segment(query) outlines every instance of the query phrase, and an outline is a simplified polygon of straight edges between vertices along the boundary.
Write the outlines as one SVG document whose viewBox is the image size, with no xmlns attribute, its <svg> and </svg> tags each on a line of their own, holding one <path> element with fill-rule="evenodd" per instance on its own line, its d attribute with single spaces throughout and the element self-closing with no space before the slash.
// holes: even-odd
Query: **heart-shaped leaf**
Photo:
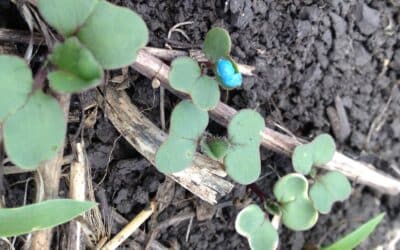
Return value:
<svg viewBox="0 0 400 250">
<path fill-rule="evenodd" d="M 245 109 L 240 111 L 233 117 L 228 126 L 228 137 L 232 146 L 228 152 L 224 159 L 224 163 L 227 173 L 232 179 L 241 184 L 249 184 L 257 180 L 261 171 L 261 163 L 259 149 L 259 145 L 261 141 L 260 133 L 264 127 L 264 120 L 259 113 L 249 109 Z"/>
<path fill-rule="evenodd" d="M 58 67 L 59 69 L 48 74 L 48 78 L 50 82 L 50 86 L 57 91 L 64 93 L 70 93 L 82 91 L 89 88 L 97 85 L 100 83 L 103 76 L 103 71 L 101 67 L 89 50 L 83 47 L 76 37 L 71 37 L 61 44 L 56 45 L 53 52 L 50 56 L 50 61 Z"/>
<path fill-rule="evenodd" d="M 214 138 L 208 139 L 204 137 L 201 141 L 201 149 L 203 153 L 204 153 L 211 158 L 215 160 L 219 160 L 223 158 L 226 155 L 229 148 L 229 144 L 227 140 L 223 138 Z"/>
<path fill-rule="evenodd" d="M 183 100 L 175 107 L 171 115 L 170 129 L 169 130 L 170 134 L 181 138 L 190 139 L 194 141 L 203 133 L 208 124 L 209 118 L 208 113 L 200 109 L 196 106 L 189 100 Z"/>
<path fill-rule="evenodd" d="M 225 29 L 216 27 L 209 30 L 207 34 L 204 42 L 204 46 L 203 50 L 207 58 L 208 58 L 214 63 L 220 58 L 229 56 L 231 48 L 231 40 L 229 34 Z"/>
<path fill-rule="evenodd" d="M 20 167 L 28 169 L 35 169 L 40 162 L 53 158 L 63 143 L 66 129 L 66 124 L 63 112 L 58 102 L 54 98 L 44 94 L 41 90 L 37 90 L 29 99 L 25 105 L 14 114 L 9 117 L 4 124 L 3 132 L 4 134 L 4 143 L 6 152 L 11 161 Z"/>
<path fill-rule="evenodd" d="M 314 204 L 314 206 L 320 213 L 325 214 L 329 213 L 333 204 L 338 201 L 343 201 L 347 199 L 350 195 L 352 190 L 351 185 L 347 178 L 341 173 L 336 171 L 331 171 L 321 177 L 318 177 L 315 182 L 310 189 L 310 197 Z"/>
<path fill-rule="evenodd" d="M 188 139 L 184 139 L 173 135 L 170 135 L 166 141 L 162 144 L 156 154 L 155 162 L 158 170 L 165 174 L 169 174 L 181 171 L 190 166 L 192 162 L 194 155 L 196 151 L 196 142 L 192 140 Z"/>
<path fill-rule="evenodd" d="M 230 177 L 237 182 L 243 185 L 246 185 L 255 182 L 259 176 L 261 172 L 261 162 L 259 148 L 258 144 L 252 145 L 240 146 L 234 146 L 229 150 L 224 159 L 225 170 Z"/>
<path fill-rule="evenodd" d="M 79 29 L 79 28 L 85 21 L 93 10 L 95 6 L 98 2 L 98 0 L 38 0 L 38 8 L 41 14 L 44 18 L 48 24 L 55 28 L 58 32 L 66 36 L 71 35 Z"/>
<path fill-rule="evenodd" d="M 171 65 L 171 69 L 169 75 L 169 81 L 171 86 L 175 89 L 186 93 L 190 93 L 195 83 L 201 75 L 201 71 L 199 66 L 196 61 L 189 57 L 181 57 L 174 60 Z"/>
<path fill-rule="evenodd" d="M 264 212 L 257 205 L 253 204 L 248 206 L 241 211 L 236 218 L 235 223 L 235 227 L 237 232 L 248 239 L 251 250 L 271 250 L 275 249 L 278 243 L 279 239 L 278 233 L 267 218 Z"/>
<path fill-rule="evenodd" d="M 31 92 L 33 82 L 31 70 L 25 62 L 25 61 L 18 57 L 14 56 L 4 55 L 0 55 L 0 123 L 9 115 L 15 112 L 27 101 L 29 93 Z"/>
<path fill-rule="evenodd" d="M 230 122 L 228 126 L 228 132 L 230 141 L 234 144 L 246 145 L 253 144 L 259 144 L 261 140 L 260 134 L 263 129 L 265 125 L 264 120 L 260 114 L 250 109 L 244 109 L 235 114 L 235 115 Z"/>
<path fill-rule="evenodd" d="M 201 76 L 195 83 L 192 89 L 190 94 L 192 98 L 194 104 L 203 110 L 210 110 L 214 109 L 217 105 L 219 101 L 220 97 L 220 93 L 219 89 L 218 84 L 214 79 L 208 76 Z"/>
<path fill-rule="evenodd" d="M 322 134 L 318 136 L 312 141 L 313 153 L 314 166 L 315 165 L 319 166 L 325 164 L 332 160 L 333 157 L 336 150 L 336 146 L 334 141 L 332 137 L 328 134 Z"/>
<path fill-rule="evenodd" d="M 172 87 L 177 90 L 181 91 L 190 95 L 193 101 L 193 103 L 201 109 L 207 111 L 215 108 L 219 101 L 220 97 L 220 93 L 217 81 L 210 77 L 205 75 L 201 77 L 201 71 L 199 66 L 197 62 L 191 58 L 187 57 L 182 57 L 174 60 L 171 66 L 171 70 L 169 74 L 169 81 Z"/>
<path fill-rule="evenodd" d="M 296 147 L 293 153 L 292 158 L 292 164 L 296 172 L 306 175 L 307 174 L 311 171 L 313 163 L 313 150 L 314 148 L 309 144 L 303 144 L 305 145 L 300 145 Z"/>
<path fill-rule="evenodd" d="M 144 22 L 139 15 L 129 9 L 120 7 L 103 0 L 99 0 L 94 9 L 80 29 L 77 35 L 79 39 L 93 54 L 99 63 L 106 69 L 114 69 L 123 67 L 133 63 L 135 60 L 139 49 L 145 46 L 148 41 L 148 30 Z"/>
<path fill-rule="evenodd" d="M 69 221 L 97 205 L 93 202 L 70 200 L 72 199 L 53 199 L 55 200 L 50 200 L 25 206 L 14 208 L 0 208 L 0 237 L 8 237 L 20 235 L 43 229 L 51 228 Z"/>
<path fill-rule="evenodd" d="M 170 135 L 157 151 L 155 161 L 157 169 L 162 172 L 168 174 L 183 170 L 191 165 L 196 150 L 198 138 L 204 131 L 208 123 L 208 113 L 197 108 L 193 103 L 188 100 L 183 100 L 174 109 L 171 115 Z"/>
<path fill-rule="evenodd" d="M 298 231 L 302 231 L 307 230 L 314 226 L 318 219 L 318 212 L 314 207 L 308 196 L 308 183 L 306 179 L 303 175 L 297 174 L 288 174 L 280 179 L 275 185 L 273 191 L 276 198 L 280 204 L 282 213 L 282 221 L 285 226 L 293 230 Z"/>
</svg>

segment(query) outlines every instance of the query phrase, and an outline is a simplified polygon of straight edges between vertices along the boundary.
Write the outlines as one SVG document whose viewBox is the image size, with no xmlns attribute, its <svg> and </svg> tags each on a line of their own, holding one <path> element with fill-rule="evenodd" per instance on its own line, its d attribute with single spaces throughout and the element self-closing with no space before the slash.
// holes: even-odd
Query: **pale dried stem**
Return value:
<svg viewBox="0 0 400 250">
<path fill-rule="evenodd" d="M 70 169 L 70 187 L 69 194 L 70 198 L 76 200 L 81 201 L 85 201 L 86 188 L 85 165 L 85 159 L 83 151 L 83 145 L 80 143 L 76 143 L 75 145 L 77 157 L 77 160 L 72 163 Z M 81 236 L 82 231 L 80 221 L 74 220 L 69 223 L 68 238 L 68 249 L 73 250 L 78 250 L 82 249 L 82 245 Z"/>
<path fill-rule="evenodd" d="M 375 169 L 372 165 L 351 159 L 339 152 L 336 152 L 332 161 L 327 164 L 319 167 L 330 170 L 336 170 L 341 172 L 350 178 L 357 182 L 374 188 L 384 193 L 395 195 L 400 193 L 400 181 L 390 176 Z M 181 97 L 188 98 L 184 95 L 174 90 L 168 83 L 169 66 L 164 63 L 159 59 L 150 54 L 144 50 L 139 51 L 135 62 L 131 67 L 150 79 L 157 77 L 161 82 L 164 87 Z M 267 127 L 266 126 L 261 134 L 262 138 L 262 146 L 273 151 L 290 156 L 296 146 L 300 144 L 299 139 L 285 135 Z M 231 118 L 237 111 L 231 107 L 225 104 L 220 102 L 216 108 L 210 112 L 211 118 L 221 125 L 226 126 Z"/>
<path fill-rule="evenodd" d="M 119 246 L 138 229 L 155 211 L 156 209 L 156 203 L 152 201 L 149 206 L 143 210 L 129 223 L 116 235 L 107 243 L 106 243 L 102 249 L 103 250 L 113 250 L 117 248 Z"/>
</svg>

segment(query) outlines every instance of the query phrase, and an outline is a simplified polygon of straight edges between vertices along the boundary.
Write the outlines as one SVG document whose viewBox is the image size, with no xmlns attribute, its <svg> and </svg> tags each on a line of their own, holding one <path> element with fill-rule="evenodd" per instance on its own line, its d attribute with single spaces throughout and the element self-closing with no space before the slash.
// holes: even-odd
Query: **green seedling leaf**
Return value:
<svg viewBox="0 0 400 250">
<path fill-rule="evenodd" d="M 93 10 L 98 1 L 99 0 L 56 0 L 58 1 L 50 0 L 38 0 L 38 8 L 41 14 L 48 24 L 55 28 L 57 31 L 65 36 L 69 36 L 76 32 L 79 28 L 85 21 Z"/>
<path fill-rule="evenodd" d="M 321 250 L 335 250 L 350 249 L 354 249 L 370 235 L 376 228 L 382 220 L 385 214 L 383 213 L 382 213 L 371 219 L 362 225 L 357 228 L 357 229 L 331 245 L 324 247 L 321 248 Z"/>
<path fill-rule="evenodd" d="M 261 172 L 261 162 L 259 148 L 259 144 L 251 145 L 245 146 L 233 146 L 228 152 L 224 159 L 225 170 L 230 177 L 237 182 L 243 185 L 246 185 L 252 183 L 257 180 Z"/>
<path fill-rule="evenodd" d="M 245 109 L 240 111 L 233 117 L 228 126 L 228 130 L 229 138 L 232 144 L 248 145 L 251 144 L 259 144 L 261 140 L 260 134 L 263 129 L 265 125 L 264 120 L 260 114 L 250 109 Z"/>
<path fill-rule="evenodd" d="M 309 174 L 312 168 L 313 162 L 313 148 L 310 144 L 306 144 L 304 145 L 300 145 L 296 147 L 293 153 L 292 158 L 292 164 L 296 172 L 300 173 L 304 175 Z"/>
<path fill-rule="evenodd" d="M 169 131 L 171 135 L 174 135 L 181 138 L 190 139 L 194 141 L 203 133 L 208 124 L 209 118 L 208 113 L 202 110 L 197 107 L 189 100 L 183 100 L 175 107 L 171 115 L 171 122 Z"/>
<path fill-rule="evenodd" d="M 171 70 L 169 74 L 169 80 L 172 87 L 182 92 L 186 93 L 190 95 L 192 99 L 194 104 L 203 110 L 209 110 L 214 109 L 217 105 L 219 101 L 220 97 L 220 93 L 217 81 L 210 77 L 205 75 L 201 77 L 201 71 L 199 66 L 196 61 L 189 57 L 182 57 L 174 60 L 171 66 Z"/>
<path fill-rule="evenodd" d="M 201 71 L 199 66 L 196 61 L 189 57 L 181 57 L 174 60 L 171 65 L 171 69 L 169 75 L 169 81 L 172 87 L 177 90 L 187 93 L 190 93 L 195 83 L 201 75 Z"/>
<path fill-rule="evenodd" d="M 28 65 L 21 58 L 14 56 L 4 55 L 0 55 L 0 123 L 9 115 L 17 111 L 27 100 L 28 96 L 32 89 L 33 80 L 31 71 Z"/>
<path fill-rule="evenodd" d="M 77 38 L 71 37 L 61 44 L 56 45 L 53 52 L 50 56 L 50 61 L 58 67 L 59 69 L 48 74 L 48 78 L 50 82 L 50 85 L 53 89 L 63 93 L 70 93 L 82 91 L 89 88 L 97 85 L 100 83 L 103 76 L 103 71 L 100 65 L 93 56 L 90 51 L 82 46 Z"/>
<path fill-rule="evenodd" d="M 212 78 L 208 76 L 201 76 L 196 82 L 193 87 L 190 94 L 194 104 L 203 110 L 210 110 L 214 109 L 217 105 L 219 101 L 220 97 L 220 93 L 217 81 L 216 81 Z"/>
<path fill-rule="evenodd" d="M 192 140 L 180 138 L 173 135 L 170 135 L 166 141 L 162 144 L 157 152 L 155 160 L 156 164 L 158 170 L 165 174 L 170 174 L 178 172 L 183 170 L 190 166 L 192 162 L 194 155 L 196 151 L 196 142 Z"/>
<path fill-rule="evenodd" d="M 208 123 L 208 113 L 199 109 L 189 100 L 184 100 L 179 103 L 172 112 L 171 117 L 170 134 L 166 141 L 162 144 L 156 154 L 155 161 L 157 169 L 166 174 L 174 173 L 183 170 L 191 165 L 196 150 L 198 138 L 204 131 Z"/>
<path fill-rule="evenodd" d="M 51 228 L 69 221 L 81 214 L 96 206 L 96 203 L 92 202 L 71 200 L 72 199 L 55 199 L 16 208 L 0 208 L 0 237 L 7 237 L 16 236 L 33 232 L 34 231 Z"/>
<path fill-rule="evenodd" d="M 280 204 L 282 213 L 282 221 L 285 226 L 293 230 L 298 231 L 302 231 L 307 230 L 314 226 L 318 219 L 318 212 L 314 207 L 308 196 L 308 183 L 306 179 L 303 175 L 297 174 L 288 174 L 280 179 L 275 185 L 273 191 L 276 198 Z"/>
<path fill-rule="evenodd" d="M 349 197 L 351 193 L 352 188 L 350 183 L 344 175 L 336 171 L 332 171 L 334 172 L 329 172 L 323 176 L 316 179 L 316 182 L 312 186 L 310 190 L 310 197 L 314 204 L 314 206 L 320 213 L 325 214 L 329 213 L 333 204 L 338 201 L 343 201 Z"/>
<path fill-rule="evenodd" d="M 21 168 L 32 169 L 36 168 L 40 162 L 53 158 L 63 143 L 66 129 L 66 123 L 64 118 L 64 114 L 58 102 L 52 97 L 45 95 L 41 90 L 37 90 L 29 99 L 27 103 L 17 112 L 9 117 L 4 124 L 3 128 L 5 149 L 11 161 Z"/>
<path fill-rule="evenodd" d="M 229 148 L 229 144 L 227 140 L 224 138 L 214 138 L 208 139 L 204 137 L 201 141 L 201 149 L 203 153 L 204 153 L 211 158 L 215 160 L 220 160 L 226 155 Z"/>
<path fill-rule="evenodd" d="M 334 141 L 332 137 L 330 135 L 326 134 L 322 134 L 318 136 L 311 142 L 311 144 L 313 148 L 313 157 L 314 165 L 320 166 L 325 164 L 332 160 L 333 157 L 336 150 L 336 146 Z"/>
<path fill-rule="evenodd" d="M 139 15 L 129 9 L 120 7 L 103 0 L 99 0 L 94 9 L 80 29 L 77 35 L 79 39 L 93 54 L 99 63 L 106 69 L 114 69 L 123 67 L 133 63 L 135 60 L 139 49 L 145 46 L 148 41 L 148 30 L 144 22 Z"/>
<path fill-rule="evenodd" d="M 230 53 L 231 47 L 231 40 L 229 34 L 225 29 L 216 27 L 209 30 L 207 34 L 204 42 L 204 46 L 203 50 L 207 58 L 211 61 L 215 63 L 219 58 L 224 57 L 228 57 Z"/>
<path fill-rule="evenodd" d="M 224 165 L 229 176 L 238 183 L 246 185 L 256 181 L 260 174 L 261 170 L 261 163 L 259 149 L 259 145 L 261 140 L 260 133 L 264 127 L 264 120 L 261 115 L 254 111 L 249 109 L 244 109 L 239 112 L 233 117 L 228 126 L 228 134 L 230 142 L 232 146 L 228 152 L 224 159 Z"/>
<path fill-rule="evenodd" d="M 277 232 L 270 222 L 266 217 L 265 213 L 256 205 L 252 204 L 243 209 L 238 215 L 235 221 L 235 227 L 237 232 L 248 239 L 251 250 L 264 250 L 275 249 L 278 243 L 279 237 Z"/>
</svg>

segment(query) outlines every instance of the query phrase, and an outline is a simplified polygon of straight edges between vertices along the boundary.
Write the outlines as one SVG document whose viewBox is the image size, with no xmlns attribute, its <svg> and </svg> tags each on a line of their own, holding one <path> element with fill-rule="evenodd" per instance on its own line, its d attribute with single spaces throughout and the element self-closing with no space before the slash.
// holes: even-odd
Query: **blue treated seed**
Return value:
<svg viewBox="0 0 400 250">
<path fill-rule="evenodd" d="M 235 70 L 232 63 L 228 60 L 220 58 L 217 62 L 217 73 L 221 80 L 223 85 L 226 87 L 231 88 L 235 88 L 241 86 L 242 82 L 242 75 L 239 73 L 235 73 Z"/>
</svg>

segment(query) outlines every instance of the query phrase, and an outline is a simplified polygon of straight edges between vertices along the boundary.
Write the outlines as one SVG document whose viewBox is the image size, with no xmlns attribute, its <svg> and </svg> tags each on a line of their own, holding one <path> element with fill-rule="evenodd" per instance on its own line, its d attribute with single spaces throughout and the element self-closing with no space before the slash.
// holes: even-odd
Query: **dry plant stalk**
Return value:
<svg viewBox="0 0 400 250">
<path fill-rule="evenodd" d="M 336 152 L 332 161 L 327 164 L 319 167 L 326 169 L 340 171 L 348 177 L 357 182 L 374 188 L 384 193 L 395 195 L 400 193 L 400 181 L 388 175 L 377 170 L 374 166 L 358 161 L 352 159 L 339 152 Z M 150 79 L 158 78 L 164 87 L 181 97 L 186 98 L 186 96 L 178 92 L 171 87 L 168 82 L 169 66 L 164 63 L 159 59 L 142 49 L 139 53 L 134 64 L 132 64 L 132 68 Z M 262 133 L 262 146 L 273 151 L 290 156 L 296 146 L 300 144 L 300 139 L 286 135 L 265 127 Z M 227 126 L 228 122 L 237 111 L 224 103 L 220 102 L 216 108 L 210 111 L 211 118 L 223 126 Z"/>
<path fill-rule="evenodd" d="M 155 155 L 162 142 L 167 138 L 167 134 L 161 130 L 142 114 L 142 112 L 135 106 L 131 102 L 125 91 L 118 91 L 112 88 L 107 88 L 104 92 L 106 99 L 100 93 L 98 96 L 100 106 L 104 105 L 103 109 L 106 115 L 113 125 L 128 142 L 142 155 L 151 163 L 155 166 Z M 216 204 L 219 197 L 223 196 L 230 192 L 234 185 L 223 178 L 227 175 L 220 163 L 196 152 L 192 166 L 180 172 L 168 176 L 185 188 L 202 199 L 212 204 Z"/>
<path fill-rule="evenodd" d="M 115 249 L 119 246 L 131 235 L 153 214 L 155 212 L 156 208 L 156 204 L 153 200 L 148 207 L 143 210 L 129 223 L 102 248 L 102 250 L 113 250 Z"/>
<path fill-rule="evenodd" d="M 70 191 L 69 195 L 71 199 L 79 200 L 80 201 L 84 201 L 86 197 L 86 188 L 85 165 L 85 158 L 83 152 L 83 147 L 81 143 L 76 143 L 75 145 L 77 156 L 77 160 L 72 163 L 70 169 Z M 68 236 L 68 250 L 80 250 L 82 245 L 81 238 L 82 229 L 79 221 L 74 220 L 69 223 Z"/>
</svg>

